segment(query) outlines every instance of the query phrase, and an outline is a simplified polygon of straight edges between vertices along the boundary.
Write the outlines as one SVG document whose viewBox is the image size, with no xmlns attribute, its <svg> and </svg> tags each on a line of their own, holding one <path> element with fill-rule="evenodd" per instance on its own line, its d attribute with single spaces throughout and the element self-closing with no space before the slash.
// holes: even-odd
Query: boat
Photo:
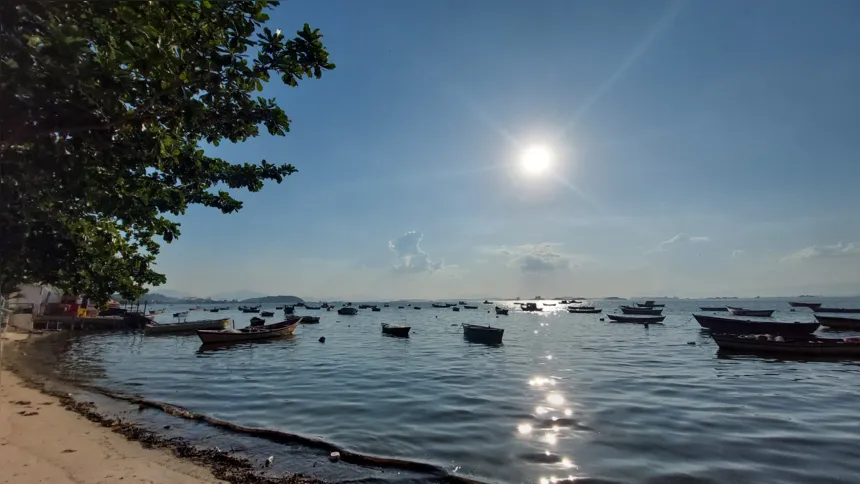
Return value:
<svg viewBox="0 0 860 484">
<path fill-rule="evenodd" d="M 161 324 L 155 322 L 144 325 L 144 334 L 159 334 L 168 333 L 189 332 L 199 330 L 214 330 L 226 328 L 230 320 L 228 319 L 218 319 L 216 320 L 206 320 L 189 322 L 167 323 Z"/>
<path fill-rule="evenodd" d="M 294 314 L 294 307 L 292 306 L 284 306 L 283 310 L 286 315 L 289 315 Z"/>
<path fill-rule="evenodd" d="M 189 308 L 189 310 L 193 311 L 198 310 L 202 310 L 203 308 L 198 306 L 196 307 Z"/>
<path fill-rule="evenodd" d="M 418 310 L 422 309 L 421 308 L 420 306 L 414 306 L 413 309 Z"/>
<path fill-rule="evenodd" d="M 173 313 L 173 317 L 179 318 L 182 317 L 187 317 L 188 313 L 188 311 L 183 311 L 181 312 Z"/>
<path fill-rule="evenodd" d="M 255 316 L 250 319 L 250 325 L 253 326 L 261 326 L 265 324 L 266 320 L 262 318 L 258 317 Z"/>
<path fill-rule="evenodd" d="M 662 309 L 643 308 L 626 306 L 619 306 L 623 314 L 636 315 L 643 315 L 658 316 L 662 314 Z"/>
<path fill-rule="evenodd" d="M 596 308 L 593 306 L 568 306 L 568 309 L 585 310 L 592 310 Z"/>
<path fill-rule="evenodd" d="M 360 304 L 359 307 L 359 309 L 370 309 L 372 306 L 368 304 Z"/>
<path fill-rule="evenodd" d="M 770 354 L 784 354 L 818 356 L 847 357 L 860 357 L 860 338 L 820 338 L 813 336 L 803 336 L 795 338 L 786 338 L 781 336 L 763 335 L 746 335 L 714 334 L 712 337 L 720 349 L 725 351 Z"/>
<path fill-rule="evenodd" d="M 287 317 L 287 321 L 294 321 L 301 322 L 301 324 L 320 324 L 320 317 L 310 316 L 304 316 L 300 317 L 296 316 Z"/>
<path fill-rule="evenodd" d="M 219 308 L 213 308 L 208 311 L 215 313 L 219 312 Z"/>
<path fill-rule="evenodd" d="M 460 307 L 456 306 L 453 306 L 452 309 L 453 311 L 458 312 L 460 311 Z"/>
<path fill-rule="evenodd" d="M 539 312 L 543 310 L 542 308 L 538 307 L 536 303 L 526 303 L 520 306 L 522 311 L 533 312 Z"/>
<path fill-rule="evenodd" d="M 381 310 L 382 309 L 376 306 L 374 306 L 371 308 L 372 312 L 380 312 Z"/>
<path fill-rule="evenodd" d="M 591 307 L 588 308 L 584 307 L 568 307 L 567 312 L 577 314 L 594 314 L 601 313 L 603 309 L 598 309 Z"/>
<path fill-rule="evenodd" d="M 635 306 L 645 308 L 664 308 L 666 304 L 660 304 L 654 303 L 656 302 L 652 300 L 648 300 L 643 303 L 635 303 Z"/>
<path fill-rule="evenodd" d="M 385 303 L 387 304 L 382 305 L 385 307 L 389 307 L 389 304 Z"/>
<path fill-rule="evenodd" d="M 543 306 L 549 307 L 556 306 L 556 303 L 543 303 Z"/>
<path fill-rule="evenodd" d="M 244 313 L 259 313 L 260 311 L 259 307 L 246 307 L 241 311 Z"/>
<path fill-rule="evenodd" d="M 606 315 L 611 321 L 618 322 L 627 323 L 650 324 L 658 324 L 663 322 L 666 316 L 636 316 L 624 315 L 608 314 Z"/>
<path fill-rule="evenodd" d="M 355 315 L 358 313 L 358 309 L 357 309 L 353 307 L 342 307 L 337 310 L 338 314 L 343 315 Z"/>
<path fill-rule="evenodd" d="M 459 301 L 458 304 L 462 306 L 466 305 L 467 303 L 464 301 Z"/>
<path fill-rule="evenodd" d="M 814 312 L 819 313 L 819 312 L 824 313 L 847 313 L 860 314 L 860 309 L 850 308 L 836 308 L 824 307 L 820 307 L 814 310 Z"/>
<path fill-rule="evenodd" d="M 275 309 L 278 310 L 282 310 L 283 308 L 283 306 L 276 306 Z"/>
<path fill-rule="evenodd" d="M 264 311 L 259 314 L 263 317 L 272 317 L 274 316 L 274 312 L 273 312 Z"/>
<path fill-rule="evenodd" d="M 727 309 L 731 314 L 737 316 L 760 317 L 769 317 L 773 314 L 774 310 L 762 310 L 748 309 L 728 306 Z"/>
<path fill-rule="evenodd" d="M 848 317 L 830 316 L 815 314 L 815 318 L 821 325 L 833 329 L 856 330 L 860 330 L 860 319 L 856 318 Z"/>
<path fill-rule="evenodd" d="M 268 325 L 250 327 L 239 329 L 209 330 L 197 330 L 197 335 L 204 344 L 220 344 L 246 341 L 270 339 L 276 338 L 292 334 L 301 319 L 297 320 L 290 320 Z"/>
<path fill-rule="evenodd" d="M 509 309 L 505 308 L 495 307 L 495 313 L 498 315 L 508 315 L 509 313 Z"/>
<path fill-rule="evenodd" d="M 709 312 L 728 312 L 728 309 L 724 306 L 718 306 L 716 307 L 700 307 L 698 308 L 702 311 Z"/>
<path fill-rule="evenodd" d="M 809 308 L 814 310 L 819 309 L 822 305 L 822 303 L 812 302 L 807 302 L 789 301 L 789 305 L 792 307 L 804 307 Z"/>
<path fill-rule="evenodd" d="M 463 308 L 466 309 L 478 309 L 478 306 L 470 305 L 464 305 Z"/>
<path fill-rule="evenodd" d="M 464 334 L 464 338 L 471 342 L 494 345 L 501 344 L 504 332 L 504 329 L 497 328 L 493 328 L 489 326 L 483 326 L 468 324 L 463 324 Z"/>
<path fill-rule="evenodd" d="M 430 305 L 434 308 L 446 308 L 449 306 L 445 303 L 433 303 Z"/>
<path fill-rule="evenodd" d="M 486 300 L 485 301 L 484 299 L 483 304 L 487 305 L 492 304 L 490 301 Z"/>
<path fill-rule="evenodd" d="M 381 329 L 383 334 L 391 336 L 401 337 L 408 338 L 411 327 L 410 326 L 394 325 L 390 325 L 386 323 L 381 323 Z"/>
<path fill-rule="evenodd" d="M 702 328 L 709 330 L 714 333 L 739 334 L 771 334 L 787 336 L 797 336 L 811 334 L 815 332 L 819 327 L 819 322 L 814 322 L 802 323 L 798 322 L 792 323 L 768 321 L 745 320 L 732 318 L 698 314 L 693 314 L 694 317 Z"/>
<path fill-rule="evenodd" d="M 312 306 L 305 304 L 305 309 L 310 310 L 320 310 L 321 308 L 321 306 Z"/>
</svg>

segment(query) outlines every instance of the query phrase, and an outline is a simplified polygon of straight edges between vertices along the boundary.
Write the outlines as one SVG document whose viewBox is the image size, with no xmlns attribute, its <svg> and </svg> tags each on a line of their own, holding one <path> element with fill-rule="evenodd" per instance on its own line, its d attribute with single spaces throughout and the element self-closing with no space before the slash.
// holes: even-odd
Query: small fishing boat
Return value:
<svg viewBox="0 0 860 484">
<path fill-rule="evenodd" d="M 854 330 L 860 330 L 860 319 L 850 317 L 828 316 L 820 314 L 815 314 L 815 319 L 822 325 L 831 329 Z"/>
<path fill-rule="evenodd" d="M 198 330 L 197 335 L 204 344 L 219 344 L 232 343 L 246 341 L 272 339 L 292 334 L 301 319 L 300 317 L 298 321 L 285 321 L 268 325 L 250 327 L 239 329 L 209 330 Z"/>
<path fill-rule="evenodd" d="M 815 332 L 819 327 L 819 322 L 813 322 L 803 323 L 797 322 L 793 323 L 769 321 L 765 321 L 747 320 L 732 318 L 698 314 L 693 314 L 694 317 L 702 328 L 709 330 L 713 333 L 736 334 L 770 334 L 788 336 L 796 336 L 807 335 Z"/>
<path fill-rule="evenodd" d="M 410 326 L 396 325 L 392 325 L 385 323 L 381 323 L 381 327 L 382 333 L 386 335 L 407 338 L 409 337 Z"/>
<path fill-rule="evenodd" d="M 662 314 L 662 309 L 643 308 L 637 307 L 623 306 L 619 306 L 623 314 L 636 315 L 643 315 L 658 316 Z"/>
<path fill-rule="evenodd" d="M 824 313 L 845 313 L 860 314 L 860 309 L 852 308 L 838 308 L 824 307 L 820 307 L 814 310 L 814 312 L 819 313 L 819 312 Z"/>
<path fill-rule="evenodd" d="M 709 312 L 728 312 L 728 309 L 724 306 L 717 306 L 715 307 L 700 307 L 698 308 L 702 311 Z"/>
<path fill-rule="evenodd" d="M 294 314 L 294 307 L 292 306 L 284 306 L 283 310 L 286 315 L 289 315 Z"/>
<path fill-rule="evenodd" d="M 181 312 L 173 313 L 173 317 L 179 318 L 184 317 L 185 317 L 188 315 L 188 311 L 183 311 Z"/>
<path fill-rule="evenodd" d="M 274 312 L 264 311 L 263 311 L 259 314 L 263 317 L 272 317 L 274 316 Z"/>
<path fill-rule="evenodd" d="M 259 313 L 260 311 L 259 307 L 247 307 L 242 310 L 243 313 Z"/>
<path fill-rule="evenodd" d="M 341 315 L 355 315 L 358 313 L 358 309 L 353 307 L 342 307 L 336 312 Z"/>
<path fill-rule="evenodd" d="M 255 316 L 250 319 L 250 325 L 253 326 L 261 326 L 265 324 L 266 320 L 262 318 L 258 317 Z"/>
<path fill-rule="evenodd" d="M 445 303 L 433 303 L 430 305 L 434 308 L 446 308 L 449 306 Z"/>
<path fill-rule="evenodd" d="M 359 309 L 370 309 L 372 306 L 368 304 L 360 304 L 359 307 Z"/>
<path fill-rule="evenodd" d="M 209 310 L 210 312 L 217 313 L 219 312 L 219 308 L 213 308 Z"/>
<path fill-rule="evenodd" d="M 493 345 L 501 344 L 504 332 L 504 329 L 468 324 L 463 324 L 464 334 L 464 338 L 471 342 Z"/>
<path fill-rule="evenodd" d="M 466 309 L 477 309 L 478 307 L 479 306 L 469 305 L 464 305 L 463 308 Z"/>
<path fill-rule="evenodd" d="M 568 306 L 568 309 L 583 310 L 592 310 L 596 308 L 593 306 L 585 306 L 581 305 L 579 306 Z"/>
<path fill-rule="evenodd" d="M 643 308 L 664 308 L 666 304 L 658 304 L 651 300 L 649 300 L 642 303 L 635 303 L 635 306 Z"/>
<path fill-rule="evenodd" d="M 543 311 L 543 309 L 539 307 L 538 307 L 536 303 L 526 303 L 521 306 L 521 310 L 523 311 L 532 312 L 539 312 Z"/>
<path fill-rule="evenodd" d="M 492 304 L 490 301 L 486 300 L 485 301 L 484 299 L 483 304 L 487 305 Z"/>
<path fill-rule="evenodd" d="M 321 306 L 312 306 L 305 304 L 305 309 L 310 310 L 320 310 L 321 308 Z"/>
<path fill-rule="evenodd" d="M 406 307 L 402 306 L 398 306 L 398 309 L 403 309 Z"/>
<path fill-rule="evenodd" d="M 420 306 L 413 306 L 413 309 L 418 310 L 422 309 L 421 308 Z"/>
<path fill-rule="evenodd" d="M 782 336 L 764 335 L 748 335 L 714 334 L 713 338 L 720 350 L 735 352 L 748 352 L 754 354 L 783 354 L 834 357 L 860 357 L 860 338 L 820 338 L 813 336 L 804 336 L 792 338 L 787 338 Z"/>
<path fill-rule="evenodd" d="M 177 333 L 184 332 L 192 332 L 198 330 L 214 330 L 226 328 L 230 320 L 228 319 L 219 319 L 215 320 L 206 320 L 189 322 L 167 323 L 162 324 L 158 323 L 149 323 L 144 326 L 144 334 L 150 334 Z"/>
<path fill-rule="evenodd" d="M 568 312 L 575 314 L 597 314 L 602 312 L 602 309 L 598 309 L 591 307 L 568 307 Z"/>
<path fill-rule="evenodd" d="M 275 309 L 278 310 L 282 310 L 283 308 L 283 306 L 276 306 Z"/>
<path fill-rule="evenodd" d="M 468 304 L 464 301 L 459 301 L 458 304 L 462 306 Z"/>
<path fill-rule="evenodd" d="M 372 312 L 380 312 L 381 310 L 382 309 L 376 306 L 374 306 L 371 308 Z"/>
<path fill-rule="evenodd" d="M 770 317 L 775 310 L 764 310 L 748 309 L 728 306 L 727 309 L 730 314 L 737 316 L 760 317 Z"/>
<path fill-rule="evenodd" d="M 222 307 L 219 309 L 225 311 L 231 309 L 228 307 Z"/>
<path fill-rule="evenodd" d="M 188 309 L 192 311 L 198 310 L 202 310 L 204 308 L 197 306 L 199 307 L 194 307 Z"/>
<path fill-rule="evenodd" d="M 452 309 L 453 311 L 458 312 L 460 311 L 460 307 L 456 306 L 453 306 Z"/>
<path fill-rule="evenodd" d="M 505 308 L 495 307 L 495 313 L 498 315 L 508 315 L 509 313 L 509 309 Z"/>
<path fill-rule="evenodd" d="M 819 309 L 822 305 L 822 303 L 814 302 L 807 302 L 789 301 L 789 305 L 792 307 L 804 307 L 809 308 L 814 310 Z"/>
<path fill-rule="evenodd" d="M 612 321 L 616 322 L 627 323 L 650 324 L 658 324 L 663 322 L 666 316 L 635 316 L 625 315 L 607 314 L 606 316 Z"/>
</svg>

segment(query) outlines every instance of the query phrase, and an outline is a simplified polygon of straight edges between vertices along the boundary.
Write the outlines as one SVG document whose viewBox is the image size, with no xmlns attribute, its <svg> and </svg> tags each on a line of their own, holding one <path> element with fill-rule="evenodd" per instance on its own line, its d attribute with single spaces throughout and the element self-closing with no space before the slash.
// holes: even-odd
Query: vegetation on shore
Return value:
<svg viewBox="0 0 860 484">
<path fill-rule="evenodd" d="M 0 124 L 0 238 L 0 292 L 7 293 L 24 282 L 44 283 L 104 301 L 115 292 L 128 299 L 137 299 L 147 288 L 165 283 L 165 277 L 153 269 L 161 241 L 169 243 L 181 234 L 176 219 L 191 205 L 204 205 L 230 214 L 242 208 L 242 202 L 233 197 L 237 189 L 260 190 L 268 180 L 279 183 L 297 169 L 290 164 L 277 164 L 264 160 L 227 160 L 207 155 L 202 147 L 228 141 L 236 143 L 258 136 L 262 127 L 271 135 L 284 136 L 291 121 L 275 101 L 256 94 L 274 77 L 291 86 L 308 77 L 321 78 L 323 71 L 333 69 L 319 31 L 307 25 L 292 39 L 266 27 L 268 10 L 280 3 L 273 0 L 214 0 L 159 2 L 134 2 L 14 0 L 0 3 L 0 105 L 4 106 Z"/>
</svg>

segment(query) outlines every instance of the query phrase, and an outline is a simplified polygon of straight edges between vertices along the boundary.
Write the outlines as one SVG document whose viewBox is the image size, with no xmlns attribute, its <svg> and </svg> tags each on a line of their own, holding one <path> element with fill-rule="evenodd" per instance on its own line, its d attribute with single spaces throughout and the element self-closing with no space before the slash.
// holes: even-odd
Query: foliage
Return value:
<svg viewBox="0 0 860 484">
<path fill-rule="evenodd" d="M 9 0 L 0 3 L 0 226 L 0 291 L 22 282 L 41 282 L 103 300 L 115 292 L 129 299 L 141 295 L 146 285 L 158 285 L 166 279 L 153 268 L 161 239 L 169 243 L 181 234 L 174 216 L 183 214 L 189 205 L 198 204 L 231 213 L 243 207 L 225 188 L 259 191 L 267 180 L 279 182 L 297 170 L 291 165 L 261 161 L 236 164 L 204 154 L 201 143 L 240 142 L 259 135 L 262 127 L 271 135 L 284 136 L 291 122 L 275 101 L 255 94 L 274 76 L 290 87 L 333 68 L 318 30 L 306 26 L 290 39 L 265 27 L 268 11 L 280 2 L 268 0 L 217 0 L 150 2 Z"/>
</svg>

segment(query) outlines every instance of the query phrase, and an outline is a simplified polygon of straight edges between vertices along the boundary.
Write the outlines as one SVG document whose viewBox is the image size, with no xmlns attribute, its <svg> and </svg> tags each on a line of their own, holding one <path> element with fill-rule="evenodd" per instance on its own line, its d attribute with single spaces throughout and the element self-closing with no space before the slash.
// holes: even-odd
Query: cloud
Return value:
<svg viewBox="0 0 860 484">
<path fill-rule="evenodd" d="M 732 251 L 731 257 L 736 258 L 741 256 L 745 254 L 745 250 L 741 249 L 736 249 Z"/>
<path fill-rule="evenodd" d="M 781 259 L 784 262 L 797 262 L 808 259 L 831 258 L 860 255 L 860 243 L 852 243 L 844 244 L 840 242 L 834 245 L 826 246 L 812 246 L 801 249 Z"/>
<path fill-rule="evenodd" d="M 706 236 L 687 236 L 683 233 L 680 233 L 667 240 L 660 243 L 657 248 L 655 252 L 664 252 L 674 245 L 686 242 L 695 243 L 706 243 L 710 241 L 710 238 Z"/>
<path fill-rule="evenodd" d="M 420 248 L 420 243 L 423 238 L 423 232 L 414 231 L 410 231 L 397 238 L 389 241 L 388 245 L 390 250 L 395 253 L 397 261 L 392 268 L 396 271 L 406 273 L 434 272 L 442 268 L 443 261 L 432 262 L 429 255 Z"/>
<path fill-rule="evenodd" d="M 491 250 L 491 252 L 506 257 L 510 259 L 509 265 L 519 268 L 522 273 L 532 273 L 549 272 L 559 270 L 566 270 L 574 265 L 571 257 L 557 249 L 562 244 L 548 243 L 538 243 L 536 244 L 526 244 L 510 247 L 503 247 Z"/>
</svg>

